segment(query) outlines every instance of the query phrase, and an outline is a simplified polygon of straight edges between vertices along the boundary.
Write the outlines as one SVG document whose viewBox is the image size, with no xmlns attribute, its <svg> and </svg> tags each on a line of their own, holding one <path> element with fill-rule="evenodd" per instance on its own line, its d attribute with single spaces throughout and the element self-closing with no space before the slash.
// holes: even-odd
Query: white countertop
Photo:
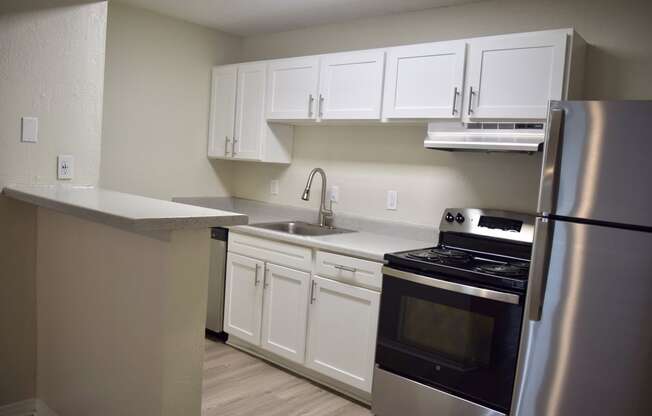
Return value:
<svg viewBox="0 0 652 416">
<path fill-rule="evenodd" d="M 384 254 L 395 252 L 430 247 L 434 246 L 432 242 L 406 239 L 362 231 L 324 236 L 302 236 L 245 225 L 241 226 L 229 227 L 231 231 L 309 247 L 374 261 L 384 262 Z"/>
<path fill-rule="evenodd" d="M 178 203 L 108 190 L 95 187 L 67 185 L 10 185 L 5 187 L 2 192 L 5 196 L 46 208 L 113 226 L 141 231 L 172 230 L 194 228 L 208 228 L 218 226 L 230 226 L 248 223 L 248 215 Z"/>
</svg>

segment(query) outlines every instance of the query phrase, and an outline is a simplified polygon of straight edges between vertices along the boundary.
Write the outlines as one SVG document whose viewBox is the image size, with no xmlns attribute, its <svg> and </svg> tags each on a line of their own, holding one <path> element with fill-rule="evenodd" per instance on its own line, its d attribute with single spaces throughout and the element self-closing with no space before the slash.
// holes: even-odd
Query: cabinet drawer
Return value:
<svg viewBox="0 0 652 416">
<path fill-rule="evenodd" d="M 329 277 L 342 282 L 371 289 L 380 290 L 382 285 L 382 264 L 377 262 L 369 261 L 355 258 L 322 251 L 317 251 L 315 273 L 321 276 Z"/>
<path fill-rule="evenodd" d="M 275 241 L 236 233 L 237 232 L 229 232 L 228 251 L 236 253 L 257 259 L 270 262 L 278 265 L 311 272 L 312 267 L 312 252 L 310 248 Z"/>
</svg>

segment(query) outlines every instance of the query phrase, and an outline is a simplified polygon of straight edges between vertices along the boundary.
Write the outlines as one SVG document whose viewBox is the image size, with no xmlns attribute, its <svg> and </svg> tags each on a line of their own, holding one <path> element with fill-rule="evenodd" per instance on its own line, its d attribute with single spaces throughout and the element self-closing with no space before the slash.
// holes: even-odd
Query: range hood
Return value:
<svg viewBox="0 0 652 416">
<path fill-rule="evenodd" d="M 474 151 L 497 152 L 536 152 L 541 150 L 544 139 L 544 123 L 472 123 L 430 122 L 428 126 L 427 136 L 424 142 L 426 148 L 451 151 Z"/>
</svg>

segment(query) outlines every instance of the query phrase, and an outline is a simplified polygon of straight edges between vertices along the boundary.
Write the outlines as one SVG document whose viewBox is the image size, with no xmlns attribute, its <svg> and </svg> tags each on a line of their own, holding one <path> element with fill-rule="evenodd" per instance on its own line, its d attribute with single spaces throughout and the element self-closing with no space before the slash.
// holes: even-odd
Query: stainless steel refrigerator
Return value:
<svg viewBox="0 0 652 416">
<path fill-rule="evenodd" d="M 519 416 L 635 416 L 652 415 L 652 101 L 562 101 L 551 103 L 549 114 L 531 267 L 516 381 L 511 414 Z"/>
</svg>

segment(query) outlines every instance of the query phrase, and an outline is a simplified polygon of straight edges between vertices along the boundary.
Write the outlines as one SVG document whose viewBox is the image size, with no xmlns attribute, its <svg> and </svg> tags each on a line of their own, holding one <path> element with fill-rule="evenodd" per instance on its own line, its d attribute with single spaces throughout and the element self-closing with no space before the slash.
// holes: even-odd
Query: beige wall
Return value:
<svg viewBox="0 0 652 416">
<path fill-rule="evenodd" d="M 238 196 L 301 206 L 306 204 L 299 197 L 310 167 L 321 166 L 326 169 L 331 183 L 340 186 L 341 201 L 334 209 L 375 217 L 411 221 L 424 224 L 438 223 L 443 208 L 450 206 L 478 206 L 531 211 L 535 208 L 540 158 L 524 155 L 451 154 L 422 149 L 425 128 L 401 127 L 298 127 L 295 132 L 295 150 L 293 164 L 286 168 L 240 163 L 235 166 L 233 193 Z M 631 99 L 652 97 L 652 48 L 651 1 L 571 0 L 496 0 L 433 10 L 368 19 L 245 38 L 243 44 L 243 58 L 247 60 L 263 59 L 506 33 L 568 27 L 575 27 L 591 46 L 588 53 L 585 93 L 588 99 Z M 399 191 L 399 211 L 385 211 L 385 191 L 391 189 Z M 272 197 L 269 193 L 270 178 L 280 178 L 280 196 Z"/>
<path fill-rule="evenodd" d="M 206 158 L 210 91 L 210 70 L 213 65 L 237 61 L 240 49 L 240 38 L 116 2 L 111 1 L 109 7 L 106 66 L 106 88 L 104 111 L 101 185 L 111 189 L 170 200 L 171 196 L 216 195 L 227 195 L 231 176 L 231 166 L 228 162 L 210 161 Z"/>
<path fill-rule="evenodd" d="M 243 164 L 237 165 L 233 189 L 236 196 L 318 209 L 320 182 L 315 180 L 311 201 L 305 202 L 300 199 L 308 174 L 313 167 L 322 167 L 327 173 L 329 185 L 339 185 L 340 202 L 334 205 L 335 212 L 349 212 L 377 218 L 421 224 L 437 224 L 442 208 L 477 206 L 530 210 L 536 201 L 536 190 L 540 157 L 536 155 L 437 152 L 423 149 L 424 128 L 418 127 L 376 126 L 372 127 L 297 127 L 295 133 L 294 160 L 289 167 Z M 398 190 L 398 211 L 385 210 L 387 190 Z M 269 179 L 280 179 L 280 191 L 278 196 L 269 196 Z"/>
<path fill-rule="evenodd" d="M 33 397 L 35 396 L 36 352 L 35 278 L 36 262 L 36 210 L 34 206 L 11 200 L 0 196 L 0 225 L 2 232 L 0 236 L 0 407 L 5 404 Z"/>
<path fill-rule="evenodd" d="M 64 152 L 75 156 L 75 183 L 96 184 L 99 175 L 106 11 L 106 2 L 72 6 L 72 1 L 33 0 L 29 2 L 18 0 L 7 0 L 0 3 L 0 188 L 7 183 L 54 183 L 56 179 L 56 155 Z M 35 393 L 35 329 L 36 209 L 31 206 L 0 197 L 0 405 L 32 397 Z M 20 116 L 35 116 L 39 118 L 39 144 L 20 143 Z"/>
<path fill-rule="evenodd" d="M 37 395 L 59 416 L 200 416 L 206 294 L 209 262 L 209 230 L 174 230 L 157 239 L 38 207 L 37 314 L 37 358 Z"/>
</svg>

